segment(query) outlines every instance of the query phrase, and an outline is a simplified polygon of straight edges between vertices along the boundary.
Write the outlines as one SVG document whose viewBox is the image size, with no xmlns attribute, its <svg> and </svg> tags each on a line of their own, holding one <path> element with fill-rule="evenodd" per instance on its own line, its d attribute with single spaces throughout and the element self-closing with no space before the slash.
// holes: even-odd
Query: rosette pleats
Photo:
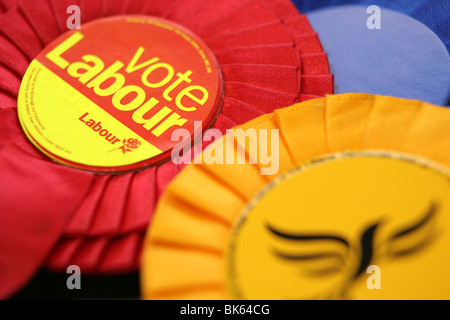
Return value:
<svg viewBox="0 0 450 320">
<path fill-rule="evenodd" d="M 36 213 L 21 199 L 29 195 L 36 209 L 46 208 L 47 198 L 55 198 L 65 219 L 51 237 L 43 236 L 43 243 L 35 251 L 41 258 L 23 255 L 23 262 L 29 265 L 30 270 L 36 271 L 46 259 L 46 264 L 51 270 L 65 271 L 69 264 L 78 264 L 85 272 L 102 273 L 127 272 L 138 268 L 143 236 L 152 218 L 157 200 L 182 167 L 171 162 L 137 172 L 120 175 L 98 175 L 77 170 L 54 163 L 41 154 L 27 141 L 16 116 L 17 98 L 21 80 L 29 64 L 44 47 L 67 30 L 67 20 L 71 14 L 66 9 L 73 4 L 80 7 L 82 24 L 104 17 L 126 14 L 150 15 L 170 20 L 196 33 L 212 50 L 223 74 L 225 92 L 221 110 L 212 126 L 222 132 L 276 109 L 333 92 L 333 80 L 329 72 L 328 61 L 317 37 L 305 17 L 299 14 L 289 1 L 232 0 L 226 1 L 200 0 L 190 1 L 48 0 L 2 1 L 0 5 L 0 115 L 2 123 L 11 123 L 1 130 L 8 132 L 0 138 L 1 144 L 9 146 L 0 150 L 1 168 L 6 167 L 6 163 L 19 162 L 24 168 L 14 165 L 8 174 L 10 178 L 3 188 L 14 194 L 9 209 L 24 213 L 23 219 Z M 64 191 L 75 196 L 69 202 L 59 190 L 61 183 L 67 180 Z M 15 268 L 17 261 L 5 259 L 6 269 Z M 34 168 L 39 168 L 39 175 L 27 173 Z M 2 224 L 0 230 L 11 228 L 16 226 Z M 26 280 L 22 278 L 16 281 L 16 288 Z M 25 239 L 29 235 L 24 231 L 20 235 Z M 57 214 L 53 208 L 48 214 Z"/>
</svg>

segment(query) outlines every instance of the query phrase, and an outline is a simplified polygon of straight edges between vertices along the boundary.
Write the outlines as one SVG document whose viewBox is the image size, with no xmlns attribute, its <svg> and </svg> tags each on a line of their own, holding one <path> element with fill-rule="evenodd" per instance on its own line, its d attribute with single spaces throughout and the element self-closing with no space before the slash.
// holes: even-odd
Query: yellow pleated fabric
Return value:
<svg viewBox="0 0 450 320">
<path fill-rule="evenodd" d="M 257 164 L 189 164 L 169 186 L 159 203 L 154 220 L 147 234 L 142 259 L 141 282 L 143 299 L 228 299 L 225 281 L 224 257 L 230 231 L 237 218 L 249 201 L 272 180 L 291 169 L 320 156 L 343 151 L 384 150 L 419 156 L 450 168 L 450 110 L 418 101 L 364 94 L 343 94 L 307 101 L 258 118 L 239 127 L 243 129 L 279 129 L 279 171 L 272 175 L 260 175 L 263 165 L 258 155 L 253 153 L 245 146 L 245 158 L 257 157 Z M 212 148 L 232 142 L 226 135 L 207 148 Z"/>
</svg>

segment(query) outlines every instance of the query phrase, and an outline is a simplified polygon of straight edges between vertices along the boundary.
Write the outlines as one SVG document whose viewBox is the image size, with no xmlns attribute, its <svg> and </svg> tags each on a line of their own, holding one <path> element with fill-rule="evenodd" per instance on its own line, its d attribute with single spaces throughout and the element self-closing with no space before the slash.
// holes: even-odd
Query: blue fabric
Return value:
<svg viewBox="0 0 450 320">
<path fill-rule="evenodd" d="M 368 6 L 373 5 L 377 5 L 381 7 L 388 8 L 403 13 L 412 17 L 421 22 L 433 31 L 434 31 L 444 44 L 450 53 L 450 0 L 293 0 L 294 3 L 302 13 L 306 13 L 310 11 L 326 7 L 347 4 L 358 4 Z"/>
<path fill-rule="evenodd" d="M 434 32 L 414 18 L 390 9 L 384 8 L 381 15 L 381 29 L 371 30 L 366 25 L 368 15 L 365 6 L 357 5 L 341 5 L 313 11 L 308 14 L 308 18 L 312 26 L 319 36 L 324 50 L 328 55 L 331 70 L 334 75 L 335 85 L 335 93 L 341 93 L 356 92 L 392 96 L 425 101 L 437 105 L 445 105 L 448 101 L 450 85 L 450 58 L 446 48 Z"/>
</svg>

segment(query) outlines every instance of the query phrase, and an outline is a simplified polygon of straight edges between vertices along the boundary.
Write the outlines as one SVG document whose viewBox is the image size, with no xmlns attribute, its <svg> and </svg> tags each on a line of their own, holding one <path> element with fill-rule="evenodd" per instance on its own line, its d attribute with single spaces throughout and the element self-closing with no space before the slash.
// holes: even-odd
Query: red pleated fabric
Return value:
<svg viewBox="0 0 450 320">
<path fill-rule="evenodd" d="M 317 36 L 304 15 L 300 15 L 288 0 L 229 0 L 225 1 L 203 0 L 26 0 L 20 1 L 0 0 L 0 150 L 1 201 L 0 222 L 0 298 L 9 295 L 26 282 L 43 263 L 52 270 L 65 271 L 68 265 L 76 264 L 86 273 L 121 273 L 138 269 L 143 236 L 152 216 L 158 198 L 181 167 L 170 162 L 141 171 L 118 175 L 95 175 L 53 163 L 34 149 L 24 136 L 16 115 L 17 97 L 22 77 L 32 59 L 50 42 L 66 30 L 67 7 L 74 4 L 80 6 L 82 23 L 103 17 L 125 14 L 141 14 L 157 16 L 179 23 L 194 32 L 208 45 L 215 55 L 222 71 L 225 85 L 225 95 L 221 111 L 213 126 L 221 132 L 261 115 L 298 102 L 333 93 L 333 79 L 329 72 L 328 61 Z M 52 224 L 44 231 L 38 227 L 50 220 Z"/>
</svg>

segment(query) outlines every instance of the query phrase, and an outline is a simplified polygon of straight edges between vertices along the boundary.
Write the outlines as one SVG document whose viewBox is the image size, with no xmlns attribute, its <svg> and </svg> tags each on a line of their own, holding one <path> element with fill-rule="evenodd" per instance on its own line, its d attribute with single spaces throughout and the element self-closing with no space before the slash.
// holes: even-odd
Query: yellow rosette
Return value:
<svg viewBox="0 0 450 320">
<path fill-rule="evenodd" d="M 159 203 L 153 223 L 147 234 L 142 260 L 141 281 L 143 299 L 448 299 L 450 281 L 444 277 L 450 254 L 447 246 L 450 241 L 450 110 L 418 101 L 363 94 L 343 94 L 307 101 L 258 118 L 241 126 L 209 146 L 193 165 L 188 165 L 169 186 Z M 256 134 L 257 148 L 252 147 L 252 135 L 248 129 L 255 129 Z M 237 129 L 243 129 L 244 139 Z"/>
</svg>

